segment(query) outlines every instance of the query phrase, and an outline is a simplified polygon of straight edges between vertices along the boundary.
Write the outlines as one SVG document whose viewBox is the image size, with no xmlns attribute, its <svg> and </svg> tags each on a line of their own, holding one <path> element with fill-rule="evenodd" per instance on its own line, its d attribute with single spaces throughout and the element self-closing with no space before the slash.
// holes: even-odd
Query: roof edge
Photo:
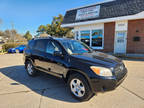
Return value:
<svg viewBox="0 0 144 108">
<path fill-rule="evenodd" d="M 87 7 L 95 5 L 99 5 L 105 3 L 116 1 L 117 0 L 106 0 L 108 1 L 103 1 L 95 3 L 96 4 L 91 4 L 87 5 L 74 8 L 69 9 L 66 11 L 69 11 L 78 9 Z"/>
<path fill-rule="evenodd" d="M 61 27 L 73 27 L 78 26 L 91 24 L 104 23 L 117 21 L 126 20 L 131 20 L 140 19 L 144 19 L 144 11 L 139 13 L 138 14 L 126 16 L 116 17 L 112 18 L 102 19 L 90 21 L 78 22 L 76 23 L 62 24 Z"/>
</svg>

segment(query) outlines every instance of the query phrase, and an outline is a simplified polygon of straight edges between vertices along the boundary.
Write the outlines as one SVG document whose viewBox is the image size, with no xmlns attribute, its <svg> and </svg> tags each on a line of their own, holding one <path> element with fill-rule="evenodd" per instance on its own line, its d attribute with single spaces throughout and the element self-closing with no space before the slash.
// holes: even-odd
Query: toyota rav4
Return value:
<svg viewBox="0 0 144 108">
<path fill-rule="evenodd" d="M 125 78 L 127 75 L 127 70 L 124 64 L 120 59 L 110 55 L 101 52 L 95 51 L 82 42 L 65 38 L 56 38 L 48 37 L 44 38 L 37 38 L 30 40 L 24 52 L 24 59 L 25 67 L 29 76 L 34 76 L 40 71 L 53 75 L 60 78 L 63 78 L 65 82 L 66 82 L 71 93 L 73 97 L 74 97 L 80 101 L 86 101 L 88 100 L 98 92 L 113 90 L 122 83 Z"/>
</svg>

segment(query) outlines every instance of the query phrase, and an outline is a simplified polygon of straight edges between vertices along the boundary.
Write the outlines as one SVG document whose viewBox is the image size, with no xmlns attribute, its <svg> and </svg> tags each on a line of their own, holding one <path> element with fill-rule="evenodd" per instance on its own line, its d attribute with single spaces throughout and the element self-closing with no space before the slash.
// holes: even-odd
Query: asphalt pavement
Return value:
<svg viewBox="0 0 144 108">
<path fill-rule="evenodd" d="M 0 55 L 0 108 L 144 108 L 144 61 L 136 60 L 125 60 L 124 62 L 126 66 L 128 69 L 128 76 L 124 82 L 115 90 L 108 92 L 103 93 L 99 93 L 90 100 L 86 102 L 78 102 L 77 100 L 73 99 L 65 84 L 63 80 L 44 73 L 38 74 L 40 75 L 36 77 L 32 77 L 28 76 L 25 70 L 23 60 L 23 55 L 21 54 L 6 54 L 4 55 Z"/>
</svg>

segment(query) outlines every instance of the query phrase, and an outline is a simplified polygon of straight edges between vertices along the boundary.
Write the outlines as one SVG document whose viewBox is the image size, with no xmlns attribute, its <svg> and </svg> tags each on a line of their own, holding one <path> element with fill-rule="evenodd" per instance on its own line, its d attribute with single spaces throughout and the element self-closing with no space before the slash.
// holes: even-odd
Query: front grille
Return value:
<svg viewBox="0 0 144 108">
<path fill-rule="evenodd" d="M 120 64 L 116 66 L 115 71 L 115 75 L 118 81 L 122 79 L 125 75 L 126 74 L 124 70 L 125 70 L 125 68 L 124 64 Z"/>
</svg>

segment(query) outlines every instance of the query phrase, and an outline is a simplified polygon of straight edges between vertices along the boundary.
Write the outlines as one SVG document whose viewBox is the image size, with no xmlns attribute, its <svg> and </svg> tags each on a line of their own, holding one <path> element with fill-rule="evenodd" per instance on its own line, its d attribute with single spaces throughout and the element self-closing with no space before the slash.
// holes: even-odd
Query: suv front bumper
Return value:
<svg viewBox="0 0 144 108">
<path fill-rule="evenodd" d="M 126 67 L 123 71 L 123 72 L 124 73 L 119 76 L 117 76 L 121 78 L 117 78 L 116 76 L 114 76 L 110 78 L 105 78 L 107 77 L 96 79 L 98 78 L 91 79 L 91 84 L 93 92 L 100 92 L 113 90 L 121 84 L 127 76 L 127 70 Z"/>
</svg>

